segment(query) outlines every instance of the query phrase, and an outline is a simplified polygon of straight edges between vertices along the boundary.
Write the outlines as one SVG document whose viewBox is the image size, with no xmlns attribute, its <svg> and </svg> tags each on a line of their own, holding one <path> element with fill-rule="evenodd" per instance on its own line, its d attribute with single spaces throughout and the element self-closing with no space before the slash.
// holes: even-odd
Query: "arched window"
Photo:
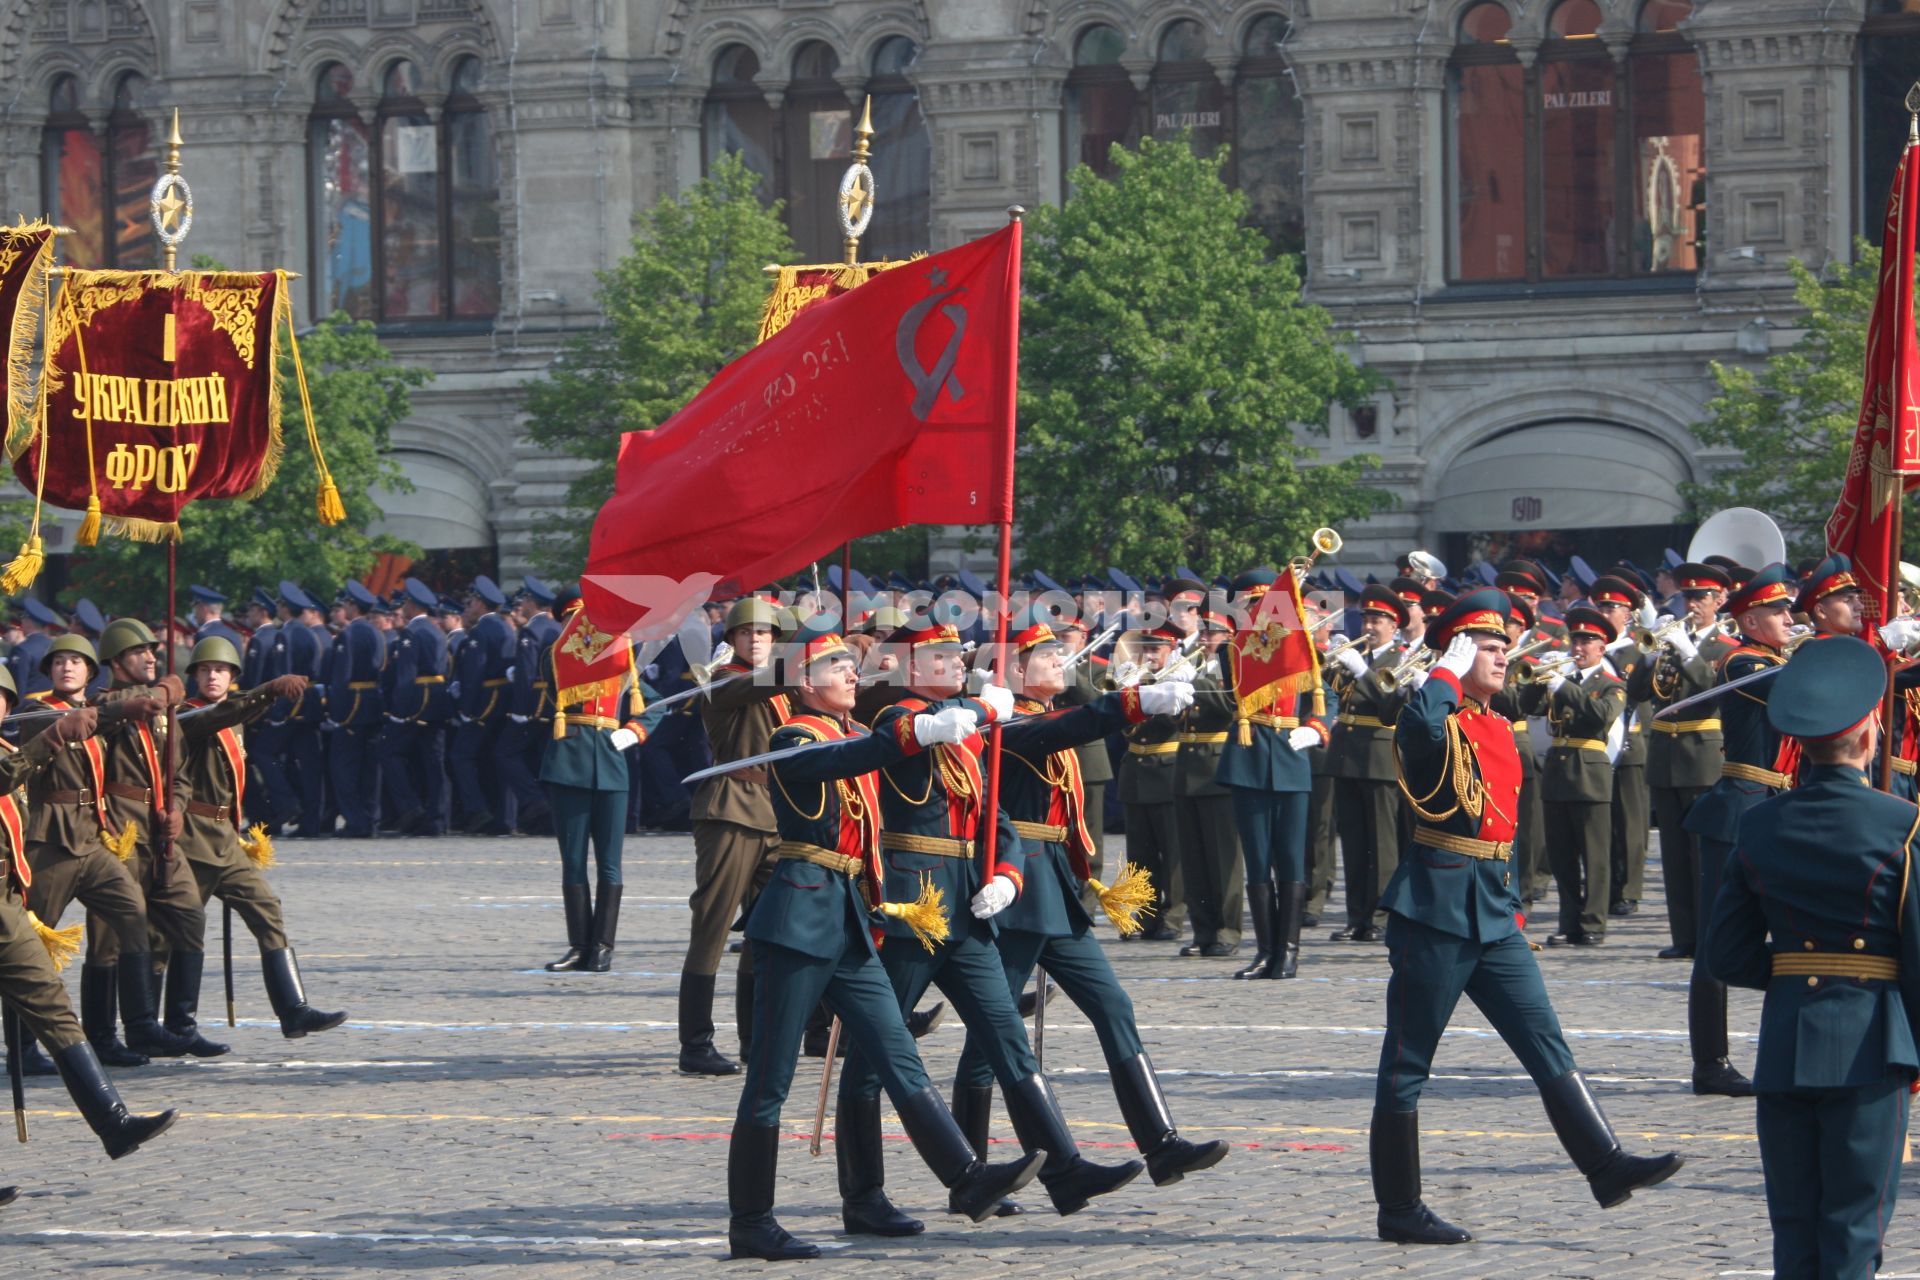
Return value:
<svg viewBox="0 0 1920 1280">
<path fill-rule="evenodd" d="M 1549 12 L 1546 36 L 1534 67 L 1524 69 L 1508 43 L 1512 18 L 1498 0 L 1484 0 L 1463 15 L 1450 68 L 1450 278 L 1458 282 L 1540 281 L 1696 272 L 1700 263 L 1699 216 L 1704 199 L 1704 98 L 1697 57 L 1678 28 L 1692 12 L 1687 0 L 1648 0 L 1637 12 L 1623 76 L 1598 34 L 1604 18 L 1596 0 L 1562 0 Z"/>
<path fill-rule="evenodd" d="M 1151 136 L 1166 140 L 1189 130 L 1195 151 L 1210 155 L 1224 139 L 1225 89 L 1206 57 L 1206 38 L 1200 24 L 1187 18 L 1170 22 L 1160 35 L 1156 62 L 1150 84 Z"/>
<path fill-rule="evenodd" d="M 148 108 L 148 82 L 136 73 L 127 73 L 117 79 L 108 125 L 108 189 L 112 192 L 111 265 L 122 268 L 151 268 L 159 265 L 158 241 L 151 219 L 151 190 L 160 173 L 151 126 L 144 113 Z"/>
<path fill-rule="evenodd" d="M 448 185 L 451 315 L 463 318 L 495 316 L 499 310 L 501 268 L 501 236 L 498 202 L 499 187 L 492 135 L 486 110 L 479 98 L 485 70 L 479 58 L 469 56 L 457 64 L 442 120 L 446 141 Z"/>
<path fill-rule="evenodd" d="M 342 311 L 356 318 L 371 319 L 375 315 L 371 287 L 373 271 L 372 211 L 369 183 L 370 143 L 368 129 L 350 100 L 354 76 L 343 64 L 330 63 L 319 72 L 308 134 L 315 318 Z"/>
<path fill-rule="evenodd" d="M 1892 179 L 1907 137 L 1908 119 L 1903 103 L 1920 67 L 1920 4 L 1912 0 L 1873 0 L 1858 41 L 1861 73 L 1858 79 L 1860 96 L 1857 111 L 1860 151 L 1857 168 L 1860 178 L 1854 226 L 1878 245 Z"/>
<path fill-rule="evenodd" d="M 748 167 L 763 176 L 760 196 L 768 201 L 774 197 L 775 159 L 773 111 L 755 80 L 761 68 L 757 56 L 747 46 L 735 44 L 725 47 L 716 55 L 711 82 L 703 110 L 703 156 L 709 168 L 722 154 L 738 153 Z"/>
<path fill-rule="evenodd" d="M 930 139 L 915 90 L 905 74 L 919 53 L 911 39 L 895 36 L 882 41 L 873 54 L 869 86 L 874 134 L 872 146 L 876 193 L 875 214 L 862 243 L 862 259 L 900 259 L 930 249 Z"/>
<path fill-rule="evenodd" d="M 785 191 L 789 229 L 800 252 L 811 262 L 839 262 L 844 246 L 837 217 L 839 184 L 850 158 L 855 117 L 845 92 L 835 77 L 841 62 L 836 52 L 824 42 L 810 41 L 795 50 L 785 104 Z"/>
<path fill-rule="evenodd" d="M 380 165 L 379 202 L 379 239 L 382 255 L 378 273 L 382 319 L 399 322 L 437 318 L 441 313 L 439 158 L 436 132 L 422 97 L 422 79 L 416 63 L 400 59 L 385 70 L 377 113 Z"/>
<path fill-rule="evenodd" d="M 1136 90 L 1119 60 L 1126 49 L 1126 38 L 1112 26 L 1098 25 L 1083 30 L 1074 43 L 1073 65 L 1066 80 L 1066 127 L 1063 134 L 1067 170 L 1083 163 L 1103 177 L 1113 172 L 1108 155 L 1115 142 L 1126 148 L 1136 145 L 1141 133 Z"/>
<path fill-rule="evenodd" d="M 104 138 L 94 132 L 84 111 L 77 79 L 69 74 L 57 78 L 50 91 L 49 111 L 42 138 L 42 171 L 44 203 L 54 221 L 72 228 L 75 234 L 64 244 L 64 256 L 75 265 L 87 267 L 147 268 L 158 265 L 158 247 L 150 216 L 150 192 L 158 173 L 151 123 L 144 113 L 149 109 L 147 80 L 136 73 L 125 73 L 115 82 Z"/>
<path fill-rule="evenodd" d="M 1250 22 L 1243 40 L 1233 99 L 1234 146 L 1231 159 L 1235 184 L 1250 197 L 1253 222 L 1266 232 L 1280 252 L 1299 252 L 1304 248 L 1303 155 L 1303 112 L 1293 78 L 1281 52 L 1289 31 L 1288 19 L 1278 14 L 1265 14 Z"/>
</svg>

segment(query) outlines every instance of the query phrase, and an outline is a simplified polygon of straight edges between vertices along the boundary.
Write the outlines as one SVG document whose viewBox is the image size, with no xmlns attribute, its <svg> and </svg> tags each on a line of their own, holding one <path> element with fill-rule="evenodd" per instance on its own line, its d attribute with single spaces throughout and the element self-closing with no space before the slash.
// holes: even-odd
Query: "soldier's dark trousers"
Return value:
<svg viewBox="0 0 1920 1280">
<path fill-rule="evenodd" d="M 303 836 L 326 831 L 328 813 L 326 791 L 329 769 L 320 729 L 304 724 L 292 724 L 288 735 L 285 756 L 288 771 L 297 788 L 299 796 L 299 823 Z"/>
<path fill-rule="evenodd" d="M 1875 1083 L 1849 1088 L 1757 1093 L 1756 1120 L 1771 1227 L 1775 1276 L 1842 1280 L 1871 1277 L 1878 1268 L 1885 1232 L 1895 1210 L 1909 1107 L 1908 1072 L 1897 1069 Z"/>
<path fill-rule="evenodd" d="M 1652 801 L 1660 835 L 1661 866 L 1671 940 L 1674 946 L 1689 952 L 1696 951 L 1700 912 L 1695 899 L 1699 880 L 1697 838 L 1683 827 L 1686 815 L 1696 800 L 1706 792 L 1705 788 L 1653 788 Z"/>
<path fill-rule="evenodd" d="M 1241 939 L 1244 897 L 1242 863 L 1230 795 L 1181 796 L 1175 803 L 1184 887 L 1196 943 L 1235 946 Z"/>
<path fill-rule="evenodd" d="M 1611 870 L 1611 901 L 1639 901 L 1644 895 L 1644 872 L 1648 849 L 1651 805 L 1645 765 L 1616 768 L 1612 809 Z"/>
<path fill-rule="evenodd" d="M 1705 836 L 1696 836 L 1696 930 L 1697 946 L 1689 977 L 1689 1037 L 1692 1060 L 1697 1065 L 1709 1064 L 1729 1055 L 1726 1015 L 1726 986 L 1711 975 L 1706 962 L 1709 946 L 1708 935 L 1713 905 L 1721 888 L 1727 863 L 1734 846 Z"/>
<path fill-rule="evenodd" d="M 450 727 L 447 754 L 447 770 L 452 783 L 455 803 L 464 820 L 480 814 L 490 814 L 499 818 L 503 803 L 495 794 L 492 779 L 492 744 L 495 734 L 494 725 L 471 721 Z"/>
<path fill-rule="evenodd" d="M 1310 792 L 1276 792 L 1251 788 L 1233 787 L 1234 812 L 1248 884 L 1304 882 L 1306 873 L 1306 846 Z"/>
<path fill-rule="evenodd" d="M 1070 936 L 1053 936 L 1003 928 L 997 937 L 1001 964 L 1009 994 L 1017 999 L 1039 965 L 1092 1023 L 1107 1062 L 1114 1067 L 1143 1052 L 1131 1001 L 1119 983 L 1099 942 L 1088 931 Z M 970 1027 L 956 1073 L 957 1085 L 990 1086 L 995 1078 L 993 1068 Z"/>
<path fill-rule="evenodd" d="M 1335 780 L 1330 774 L 1315 772 L 1309 801 L 1308 892 L 1305 914 L 1318 917 L 1323 914 L 1339 873 L 1335 849 L 1337 829 L 1335 792 Z"/>
<path fill-rule="evenodd" d="M 91 912 L 97 912 L 118 933 L 120 946 L 128 954 L 147 952 L 149 923 L 145 898 L 124 863 L 97 845 L 76 857 L 62 847 L 42 844 L 28 846 L 27 857 L 34 876 L 27 897 L 28 906 L 43 923 L 56 927 L 68 906 L 77 898 Z M 168 914 L 168 937 L 184 936 L 185 929 L 177 913 Z"/>
<path fill-rule="evenodd" d="M 1611 802 L 1560 801 L 1548 799 L 1543 803 L 1548 847 L 1559 900 L 1559 932 L 1571 938 L 1583 935 L 1603 938 L 1608 921 L 1609 887 L 1611 868 Z"/>
<path fill-rule="evenodd" d="M 1155 892 L 1154 909 L 1142 920 L 1149 930 L 1164 927 L 1178 931 L 1185 925 L 1187 912 L 1184 873 L 1181 863 L 1177 812 L 1175 803 L 1126 804 L 1126 858 L 1147 871 Z"/>
<path fill-rule="evenodd" d="M 329 771 L 334 791 L 334 798 L 342 818 L 346 834 L 359 835 L 371 833 L 378 815 L 379 769 L 374 749 L 374 727 L 340 727 L 329 734 Z"/>
<path fill-rule="evenodd" d="M 259 722 L 247 729 L 248 764 L 258 777 L 258 783 L 248 793 L 248 815 L 250 820 L 275 825 L 293 821 L 301 810 L 301 800 L 283 762 L 291 736 L 291 726 L 285 723 L 273 724 Z"/>
<path fill-rule="evenodd" d="M 511 814 L 497 808 L 496 813 L 504 820 L 510 816 L 516 826 L 547 808 L 548 801 L 535 774 L 528 769 L 527 746 L 537 727 L 530 723 L 518 723 L 508 717 L 501 726 L 493 743 L 491 765 L 499 794 L 512 796 L 514 803 Z"/>
<path fill-rule="evenodd" d="M 1515 865 L 1520 878 L 1522 905 L 1530 912 L 1536 898 L 1544 893 L 1551 871 L 1547 846 L 1545 823 L 1538 766 L 1523 739 L 1521 745 L 1523 782 L 1518 800 L 1519 814 L 1515 842 Z"/>
<path fill-rule="evenodd" d="M 1462 993 L 1480 1010 L 1538 1085 L 1576 1069 L 1528 942 L 1517 932 L 1490 944 L 1449 934 L 1396 914 L 1390 914 L 1386 934 L 1391 971 L 1386 997 L 1386 1025 L 1376 1083 L 1375 1107 L 1394 1112 L 1415 1111 L 1431 1069 L 1434 1054 Z"/>
<path fill-rule="evenodd" d="M 549 783 L 548 789 L 562 863 L 563 885 L 586 885 L 589 846 L 600 884 L 622 885 L 622 854 L 625 831 L 626 792 L 622 790 L 599 790 Z"/>
<path fill-rule="evenodd" d="M 374 753 L 383 782 L 398 812 L 392 816 L 398 818 L 418 812 L 432 812 L 434 807 L 421 788 L 427 780 L 423 757 L 431 747 L 429 726 L 412 721 L 400 722 L 388 720 L 377 731 L 374 742 Z M 436 775 L 439 762 L 435 760 Z"/>
<path fill-rule="evenodd" d="M 47 950 L 29 921 L 26 902 L 10 884 L 0 891 L 0 997 L 17 1012 L 26 1031 L 54 1053 L 85 1041 L 85 1034 L 69 1003 L 65 988 L 48 955 Z"/>
<path fill-rule="evenodd" d="M 1334 780 L 1336 814 L 1345 871 L 1347 926 L 1354 929 L 1385 925 L 1385 913 L 1379 907 L 1379 900 L 1398 865 L 1401 797 L 1396 783 L 1365 779 L 1339 778 Z"/>
<path fill-rule="evenodd" d="M 124 864 L 147 904 L 150 931 L 158 935 L 159 945 L 142 949 L 162 954 L 169 951 L 194 952 L 203 951 L 206 928 L 205 912 L 193 875 L 184 858 L 177 855 L 170 865 L 164 885 L 155 884 L 149 853 L 137 846 L 134 855 Z M 121 937 L 105 916 L 89 909 L 86 931 L 88 965 L 114 965 L 122 952 Z"/>
</svg>

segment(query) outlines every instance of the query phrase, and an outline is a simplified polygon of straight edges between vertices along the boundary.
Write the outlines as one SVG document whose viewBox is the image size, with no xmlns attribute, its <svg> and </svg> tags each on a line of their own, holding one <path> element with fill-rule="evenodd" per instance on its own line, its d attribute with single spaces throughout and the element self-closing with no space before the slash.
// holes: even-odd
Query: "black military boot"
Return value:
<svg viewBox="0 0 1920 1280">
<path fill-rule="evenodd" d="M 1540 1086 L 1540 1092 L 1552 1127 L 1579 1170 L 1586 1176 L 1596 1200 L 1605 1209 L 1627 1201 L 1634 1190 L 1652 1186 L 1667 1180 L 1683 1166 L 1685 1160 L 1675 1152 L 1653 1157 L 1639 1157 L 1625 1154 L 1579 1070 L 1571 1071 Z"/>
<path fill-rule="evenodd" d="M 18 1196 L 20 1188 L 12 1186 L 0 1187 L 0 1206 L 12 1203 Z"/>
<path fill-rule="evenodd" d="M 146 1066 L 149 1061 L 147 1055 L 133 1051 L 119 1041 L 116 1013 L 116 965 L 85 964 L 82 969 L 80 989 L 81 999 L 81 1022 L 88 1041 L 103 1065 L 124 1068 Z"/>
<path fill-rule="evenodd" d="M 22 1032 L 19 1050 L 23 1076 L 54 1076 L 58 1074 L 58 1069 L 51 1058 L 46 1055 L 35 1038 Z"/>
<path fill-rule="evenodd" d="M 1284 882 L 1273 886 L 1273 923 L 1271 941 L 1273 951 L 1265 977 L 1272 979 L 1293 979 L 1297 974 L 1307 886 L 1301 882 Z"/>
<path fill-rule="evenodd" d="M 946 1005 L 944 1000 L 925 1010 L 914 1010 L 908 1013 L 905 1020 L 910 1033 L 915 1040 L 922 1039 L 940 1026 L 944 1019 Z"/>
<path fill-rule="evenodd" d="M 84 1041 L 55 1052 L 54 1058 L 59 1073 L 78 1109 L 101 1141 L 110 1158 L 117 1160 L 137 1150 L 141 1145 L 162 1133 L 174 1123 L 178 1113 L 171 1109 L 155 1115 L 131 1115 L 103 1069 L 91 1046 Z"/>
<path fill-rule="evenodd" d="M 121 956 L 117 969 L 117 986 L 128 1046 L 133 1051 L 153 1057 L 179 1057 L 187 1054 L 193 1044 L 190 1037 L 175 1034 L 160 1023 L 156 1015 L 152 977 L 152 959 L 150 953 L 128 953 Z"/>
<path fill-rule="evenodd" d="M 1688 1001 L 1689 1039 L 1693 1057 L 1692 1090 L 1697 1095 L 1748 1097 L 1754 1094 L 1752 1082 L 1735 1068 L 1729 1060 L 1725 985 L 1696 970 L 1689 984 Z"/>
<path fill-rule="evenodd" d="M 1034 990 L 1022 992 L 1017 1001 L 1017 1009 L 1022 1019 L 1030 1019 L 1035 1016 L 1039 1003 L 1039 990 L 1037 984 Z M 1047 1000 L 1050 1004 L 1057 992 L 1057 985 L 1049 978 L 1045 983 Z"/>
<path fill-rule="evenodd" d="M 288 948 L 261 951 L 263 976 L 270 1003 L 279 1020 L 284 1038 L 293 1039 L 338 1027 L 346 1020 L 346 1012 L 328 1013 L 314 1009 L 307 1003 L 294 952 Z"/>
<path fill-rule="evenodd" d="M 580 970 L 601 973 L 610 971 L 616 939 L 623 886 L 602 881 L 599 885 L 593 914 L 591 959 L 580 963 Z"/>
<path fill-rule="evenodd" d="M 1275 889 L 1271 882 L 1249 882 L 1247 886 L 1247 899 L 1251 913 L 1256 943 L 1256 954 L 1250 963 L 1231 976 L 1236 979 L 1252 979 L 1266 977 L 1272 961 Z"/>
<path fill-rule="evenodd" d="M 592 919 L 589 887 L 584 884 L 575 885 L 563 884 L 562 892 L 569 948 L 562 957 L 543 966 L 549 972 L 575 971 L 587 968 L 591 953 L 590 934 Z"/>
<path fill-rule="evenodd" d="M 1116 1065 L 1111 1075 L 1124 1120 L 1138 1149 L 1146 1156 L 1148 1169 L 1155 1185 L 1164 1186 L 1180 1182 L 1187 1173 L 1203 1170 L 1222 1161 L 1230 1149 L 1225 1140 L 1196 1144 L 1179 1137 L 1146 1053 L 1142 1051 Z"/>
<path fill-rule="evenodd" d="M 1417 1112 L 1395 1112 L 1374 1109 L 1369 1138 L 1370 1169 L 1377 1206 L 1377 1233 L 1381 1239 L 1395 1243 L 1448 1245 L 1471 1242 L 1471 1234 L 1439 1218 L 1422 1200 Z"/>
<path fill-rule="evenodd" d="M 684 1074 L 716 1076 L 738 1074 L 739 1065 L 718 1052 L 713 1043 L 712 1009 L 716 979 L 714 975 L 682 973 L 679 987 L 678 1024 L 680 1041 L 679 1070 Z"/>
<path fill-rule="evenodd" d="M 197 952 L 174 952 L 164 978 L 163 1016 L 165 1025 L 170 1031 L 189 1039 L 188 1054 L 206 1059 L 230 1053 L 230 1046 L 206 1039 L 198 1030 L 197 1013 L 206 954 Z"/>
<path fill-rule="evenodd" d="M 1059 1215 L 1066 1216 L 1085 1208 L 1091 1198 L 1119 1189 L 1137 1177 L 1146 1167 L 1140 1160 L 1130 1160 L 1117 1165 L 1100 1165 L 1082 1158 L 1059 1109 L 1057 1101 L 1045 1076 L 1037 1074 L 1018 1081 L 1004 1091 L 1009 1119 L 1025 1150 L 1047 1152 L 1047 1158 L 1038 1175 Z"/>
<path fill-rule="evenodd" d="M 868 1098 L 839 1097 L 835 1121 L 836 1159 L 844 1229 L 848 1234 L 899 1237 L 923 1233 L 925 1224 L 899 1211 L 884 1193 L 884 1159 L 880 1126 L 880 1099 L 877 1093 Z"/>
<path fill-rule="evenodd" d="M 930 1086 L 896 1101 L 896 1110 L 914 1146 L 935 1176 L 949 1189 L 949 1211 L 981 1223 L 994 1215 L 1003 1199 L 1027 1184 L 1046 1160 L 1046 1151 L 1032 1152 L 1013 1162 L 989 1165 L 978 1157 L 937 1092 Z"/>
<path fill-rule="evenodd" d="M 832 1014 L 823 1002 L 817 1002 L 811 1011 L 803 1031 L 802 1052 L 805 1057 L 825 1058 L 831 1038 Z M 846 1050 L 844 1039 L 838 1050 L 838 1055 L 844 1057 Z"/>
<path fill-rule="evenodd" d="M 956 1082 L 953 1089 L 951 1113 L 975 1154 L 983 1160 L 988 1150 L 994 1088 L 991 1084 L 978 1086 Z M 1019 1216 L 1025 1211 L 1015 1200 L 1005 1199 L 997 1208 L 994 1216 L 1002 1217 Z"/>
<path fill-rule="evenodd" d="M 780 1133 L 779 1127 L 735 1123 L 728 1152 L 728 1195 L 730 1215 L 728 1234 L 731 1259 L 756 1258 L 775 1261 L 818 1258 L 819 1247 L 799 1241 L 778 1224 L 772 1213 Z"/>
</svg>

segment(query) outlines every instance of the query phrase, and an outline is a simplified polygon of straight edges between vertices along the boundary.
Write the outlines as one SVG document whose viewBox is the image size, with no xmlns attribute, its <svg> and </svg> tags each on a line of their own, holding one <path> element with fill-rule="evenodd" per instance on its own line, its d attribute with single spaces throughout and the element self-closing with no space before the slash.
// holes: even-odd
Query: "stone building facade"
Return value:
<svg viewBox="0 0 1920 1280">
<path fill-rule="evenodd" d="M 168 109 L 179 108 L 198 208 L 190 248 L 237 266 L 301 269 L 303 321 L 339 305 L 378 321 L 400 356 L 437 372 L 394 443 L 418 491 L 393 504 L 389 526 L 432 549 L 479 549 L 516 573 L 571 472 L 520 437 L 515 389 L 542 372 L 567 332 L 595 323 L 594 278 L 627 248 L 635 215 L 693 182 L 719 150 L 741 150 L 787 207 L 802 252 L 830 255 L 829 205 L 859 101 L 873 95 L 882 206 L 868 249 L 889 254 L 943 247 L 1001 225 L 1007 204 L 1060 200 L 1071 166 L 1150 132 L 1232 147 L 1229 170 L 1278 246 L 1304 253 L 1309 292 L 1332 311 L 1393 388 L 1330 425 L 1327 454 L 1375 453 L 1399 507 L 1348 534 L 1348 563 L 1365 568 L 1421 544 L 1452 560 L 1522 548 L 1552 557 L 1625 545 L 1642 558 L 1683 535 L 1678 485 L 1712 464 L 1687 434 L 1713 392 L 1709 361 L 1753 361 L 1793 340 L 1788 260 L 1818 267 L 1850 256 L 1852 235 L 1876 221 L 1905 120 L 1898 100 L 1920 72 L 1920 0 L 263 0 L 0 0 L 0 215 L 52 213 L 77 229 L 66 256 L 78 264 L 150 265 L 154 247 L 142 219 Z"/>
</svg>

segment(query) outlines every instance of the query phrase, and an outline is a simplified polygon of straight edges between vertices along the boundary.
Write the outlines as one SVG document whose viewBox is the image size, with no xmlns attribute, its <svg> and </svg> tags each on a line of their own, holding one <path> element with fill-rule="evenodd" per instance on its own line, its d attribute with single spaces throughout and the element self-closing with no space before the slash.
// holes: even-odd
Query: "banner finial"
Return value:
<svg viewBox="0 0 1920 1280">
<path fill-rule="evenodd" d="M 1909 144 L 1920 143 L 1920 80 L 1910 88 L 1903 103 L 1910 114 Z"/>
</svg>

